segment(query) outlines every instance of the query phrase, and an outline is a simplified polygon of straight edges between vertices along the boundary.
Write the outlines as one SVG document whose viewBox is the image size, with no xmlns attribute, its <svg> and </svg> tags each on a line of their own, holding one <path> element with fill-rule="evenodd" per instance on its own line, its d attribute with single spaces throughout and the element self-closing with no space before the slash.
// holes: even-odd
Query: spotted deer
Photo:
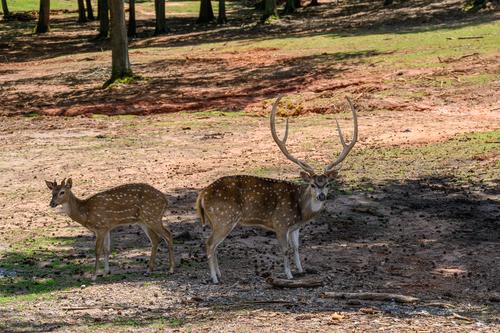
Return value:
<svg viewBox="0 0 500 333">
<path fill-rule="evenodd" d="M 278 104 L 281 96 L 273 104 L 270 120 L 271 133 L 274 140 L 283 154 L 291 161 L 301 168 L 300 176 L 306 184 L 298 184 L 288 181 L 243 175 L 228 176 L 218 179 L 200 192 L 196 202 L 196 208 L 202 224 L 208 224 L 211 229 L 211 233 L 206 242 L 206 250 L 211 277 L 214 283 L 218 283 L 221 276 L 217 256 L 217 248 L 236 225 L 251 226 L 257 226 L 275 232 L 283 257 L 285 274 L 288 279 L 293 279 L 288 258 L 289 244 L 293 250 L 295 264 L 299 273 L 303 272 L 299 254 L 299 232 L 301 227 L 317 215 L 322 209 L 327 196 L 329 183 L 336 178 L 338 174 L 335 168 L 344 160 L 356 143 L 358 135 L 358 128 L 356 111 L 351 101 L 347 99 L 353 115 L 354 128 L 351 142 L 347 144 L 337 121 L 337 129 L 343 149 L 339 156 L 324 168 L 323 172 L 317 174 L 310 165 L 292 156 L 285 147 L 288 136 L 288 118 L 283 139 L 279 140 L 276 130 L 275 121 Z"/>
<path fill-rule="evenodd" d="M 155 260 L 159 243 L 162 238 L 167 242 L 170 262 L 169 272 L 173 274 L 174 266 L 173 241 L 171 232 L 162 223 L 162 218 L 167 207 L 167 199 L 162 192 L 147 184 L 126 184 L 101 192 L 83 200 L 76 197 L 72 192 L 72 178 L 64 180 L 59 185 L 55 182 L 46 181 L 46 185 L 52 192 L 52 198 L 50 202 L 50 207 L 54 208 L 61 205 L 65 213 L 72 219 L 96 234 L 95 249 L 95 270 L 91 279 L 95 280 L 98 272 L 100 256 L 104 253 L 104 273 L 109 275 L 110 231 L 120 225 L 139 224 L 146 233 L 152 245 L 148 273 L 153 272 L 155 265 Z"/>
</svg>

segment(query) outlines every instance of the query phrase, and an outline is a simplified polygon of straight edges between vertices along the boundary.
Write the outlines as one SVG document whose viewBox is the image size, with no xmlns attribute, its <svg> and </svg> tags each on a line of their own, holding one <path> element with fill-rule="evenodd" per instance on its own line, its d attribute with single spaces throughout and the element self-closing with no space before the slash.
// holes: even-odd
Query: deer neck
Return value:
<svg viewBox="0 0 500 333">
<path fill-rule="evenodd" d="M 73 193 L 70 193 L 69 198 L 69 200 L 63 204 L 62 205 L 63 209 L 68 216 L 73 220 L 81 224 L 85 224 L 86 220 L 87 220 L 87 216 L 85 208 L 83 204 L 83 200 L 78 199 Z"/>
<path fill-rule="evenodd" d="M 313 218 L 323 209 L 324 201 L 317 200 L 315 196 L 311 194 L 310 186 L 307 186 L 302 189 L 301 198 L 300 197 L 301 202 L 300 203 L 302 219 L 304 221 L 308 221 Z"/>
</svg>

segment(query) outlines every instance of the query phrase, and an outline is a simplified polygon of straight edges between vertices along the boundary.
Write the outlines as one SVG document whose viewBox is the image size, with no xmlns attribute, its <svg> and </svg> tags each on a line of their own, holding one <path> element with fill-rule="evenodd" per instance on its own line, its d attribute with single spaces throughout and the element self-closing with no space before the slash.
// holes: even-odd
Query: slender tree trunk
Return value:
<svg viewBox="0 0 500 333">
<path fill-rule="evenodd" d="M 37 33 L 45 33 L 49 31 L 49 27 L 50 7 L 50 0 L 40 0 L 39 18 L 38 19 L 37 25 L 35 31 Z"/>
<path fill-rule="evenodd" d="M 135 6 L 135 0 L 129 0 L 129 12 L 128 31 L 128 36 L 131 37 L 135 37 L 136 35 L 136 25 Z"/>
<path fill-rule="evenodd" d="M 155 10 L 156 20 L 155 35 L 163 34 L 168 32 L 169 31 L 166 25 L 165 6 L 165 0 L 155 0 Z"/>
<path fill-rule="evenodd" d="M 111 36 L 112 58 L 112 74 L 109 83 L 111 83 L 115 80 L 121 78 L 131 75 L 131 70 L 128 51 L 128 43 L 125 19 L 124 3 L 123 0 L 109 0 L 111 16 Z"/>
<path fill-rule="evenodd" d="M 92 4 L 91 0 L 86 0 L 86 4 L 87 16 L 88 20 L 95 20 L 95 18 L 93 12 Z"/>
<path fill-rule="evenodd" d="M 277 1 L 275 0 L 265 0 L 265 4 L 264 11 L 263 20 L 267 20 L 268 18 L 273 16 L 278 17 L 277 8 Z"/>
<path fill-rule="evenodd" d="M 197 22 L 198 23 L 208 23 L 214 20 L 214 16 L 212 7 L 211 2 L 210 0 L 201 0 L 200 3 L 200 7 L 199 16 Z"/>
<path fill-rule="evenodd" d="M 77 0 L 78 6 L 78 23 L 83 23 L 87 21 L 85 11 L 84 0 Z"/>
<path fill-rule="evenodd" d="M 98 0 L 99 21 L 100 21 L 99 29 L 99 33 L 98 37 L 101 38 L 107 38 L 109 33 L 109 13 L 108 0 Z"/>
<path fill-rule="evenodd" d="M 310 6 L 318 6 L 319 4 L 318 0 L 312 0 L 309 5 Z"/>
<path fill-rule="evenodd" d="M 9 8 L 8 10 L 7 0 L 3 0 L 1 1 L 2 5 L 4 19 L 8 18 L 10 15 Z"/>
<path fill-rule="evenodd" d="M 219 0 L 219 5 L 217 23 L 219 24 L 223 24 L 227 23 L 226 11 L 225 4 L 225 0 Z"/>
<path fill-rule="evenodd" d="M 295 1 L 297 0 L 287 0 L 285 6 L 284 11 L 286 14 L 290 14 L 294 12 L 295 12 Z"/>
</svg>

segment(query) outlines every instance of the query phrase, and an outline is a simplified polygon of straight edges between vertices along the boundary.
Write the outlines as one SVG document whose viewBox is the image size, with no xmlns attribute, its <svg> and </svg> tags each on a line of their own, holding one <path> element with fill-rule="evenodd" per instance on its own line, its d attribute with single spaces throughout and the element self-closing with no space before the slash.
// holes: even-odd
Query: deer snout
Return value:
<svg viewBox="0 0 500 333">
<path fill-rule="evenodd" d="M 320 201 L 325 201 L 326 199 L 326 195 L 323 193 L 319 193 L 321 194 L 317 195 L 317 199 Z"/>
<path fill-rule="evenodd" d="M 53 201 L 51 201 L 49 205 L 50 207 L 55 208 L 57 205 L 58 204 Z"/>
</svg>

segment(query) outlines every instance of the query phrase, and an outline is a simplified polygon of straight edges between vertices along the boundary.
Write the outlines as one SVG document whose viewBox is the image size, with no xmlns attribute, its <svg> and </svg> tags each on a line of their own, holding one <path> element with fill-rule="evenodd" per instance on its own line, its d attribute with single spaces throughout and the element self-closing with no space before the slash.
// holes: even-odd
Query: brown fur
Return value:
<svg viewBox="0 0 500 333">
<path fill-rule="evenodd" d="M 62 205 L 69 217 L 96 234 L 96 258 L 94 280 L 97 274 L 100 254 L 104 251 L 105 259 L 105 272 L 109 272 L 108 260 L 110 249 L 110 231 L 120 225 L 139 224 L 149 237 L 152 247 L 148 271 L 153 271 L 158 245 L 162 238 L 166 241 L 169 249 L 170 273 L 174 268 L 173 245 L 172 233 L 162 224 L 162 218 L 166 210 L 168 202 L 165 196 L 162 192 L 147 184 L 125 184 L 96 194 L 86 199 L 79 199 L 71 192 L 72 182 L 70 178 L 67 183 L 63 182 L 59 185 L 55 182 L 45 182 L 52 191 L 51 207 Z"/>
</svg>

